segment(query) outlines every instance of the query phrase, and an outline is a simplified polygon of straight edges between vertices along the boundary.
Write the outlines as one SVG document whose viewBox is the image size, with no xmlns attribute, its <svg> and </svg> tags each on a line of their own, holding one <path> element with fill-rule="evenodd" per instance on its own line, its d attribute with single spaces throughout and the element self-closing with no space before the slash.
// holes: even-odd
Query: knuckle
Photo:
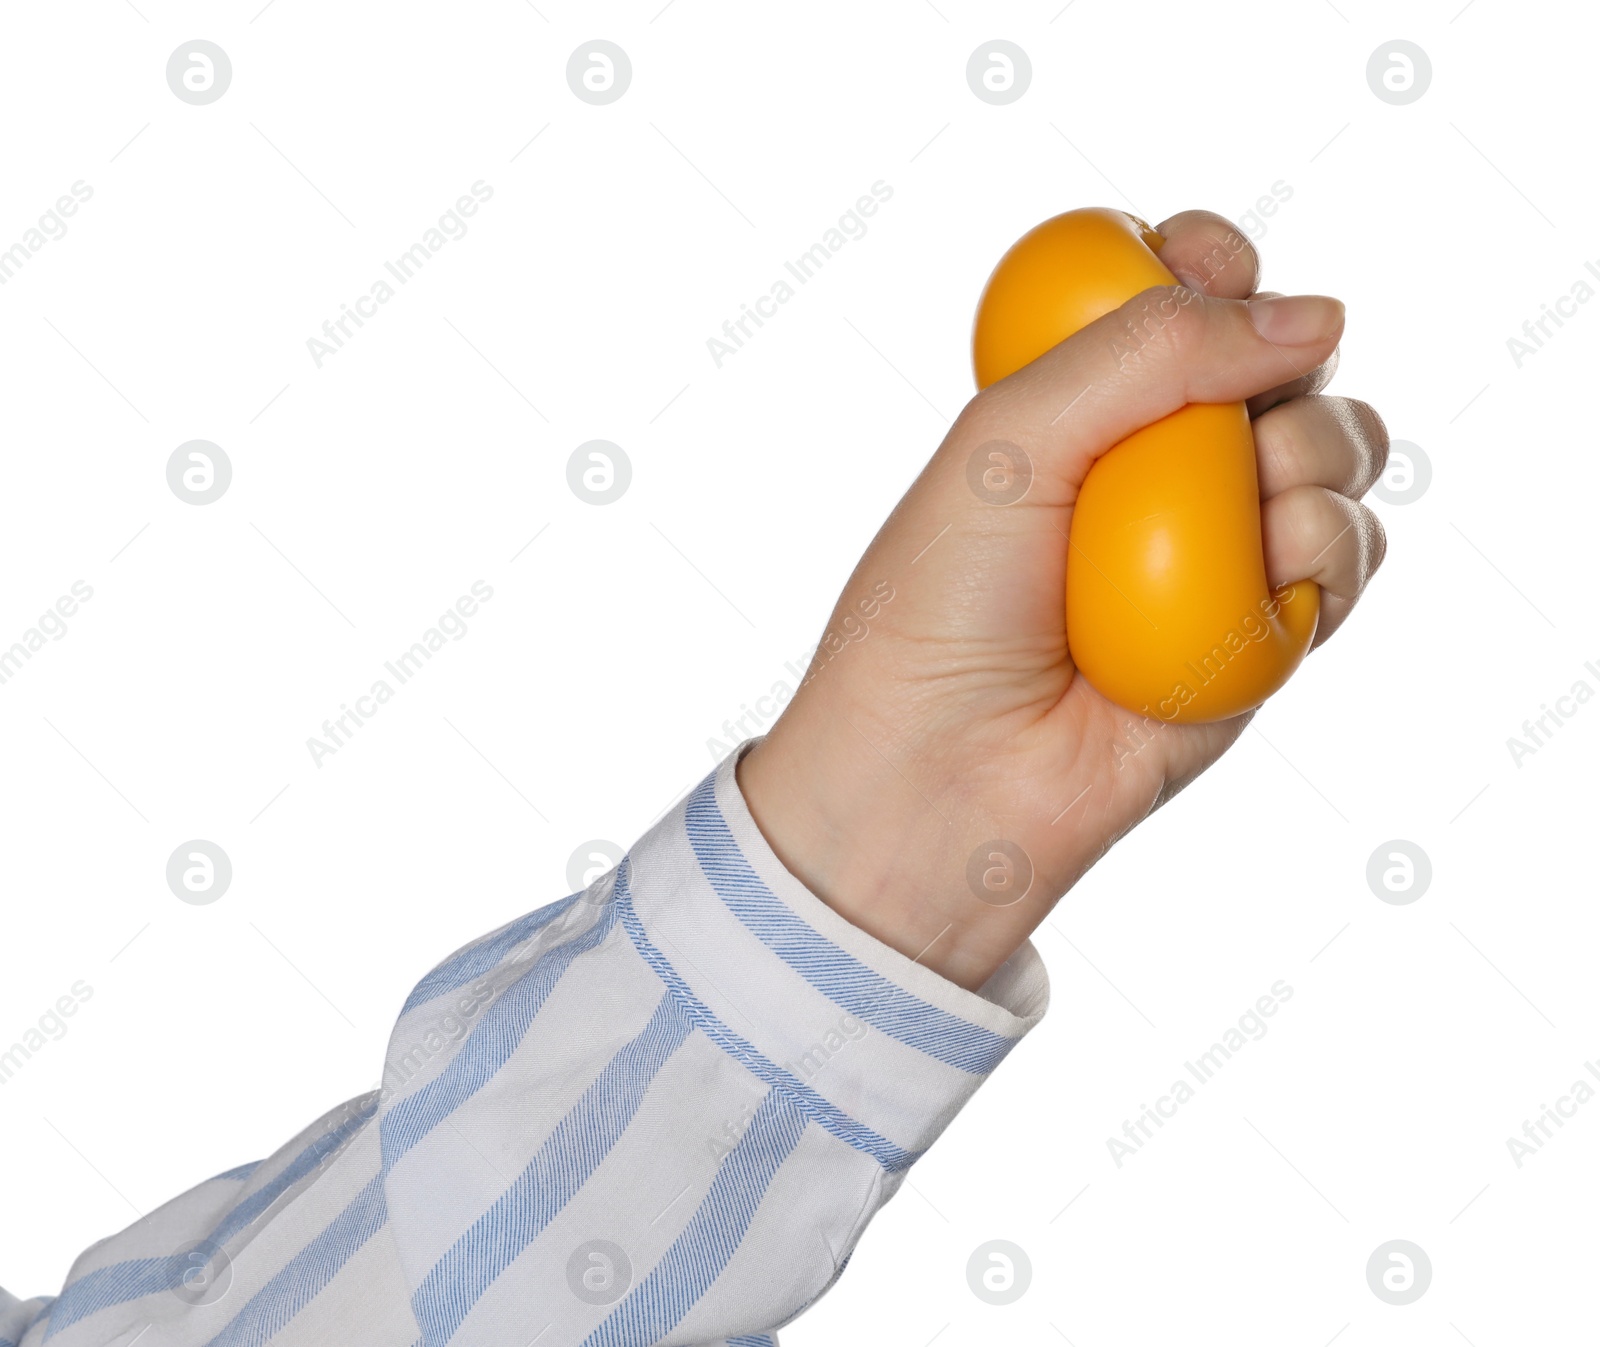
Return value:
<svg viewBox="0 0 1600 1347">
<path fill-rule="evenodd" d="M 973 445 L 985 440 L 1012 438 L 1020 420 L 1018 388 L 1012 380 L 1001 380 L 984 389 L 971 398 L 959 413 L 947 437 L 950 442 L 962 445 Z"/>
<path fill-rule="evenodd" d="M 1330 356 L 1310 373 L 1304 380 L 1305 390 L 1308 395 L 1318 395 L 1331 383 L 1339 368 L 1342 348 L 1336 347 Z"/>
<path fill-rule="evenodd" d="M 1387 426 L 1380 414 L 1371 404 L 1359 399 L 1347 399 L 1347 404 L 1370 444 L 1376 449 L 1386 454 L 1390 438 Z"/>
<path fill-rule="evenodd" d="M 1342 476 L 1340 489 L 1349 496 L 1358 497 L 1365 493 L 1381 475 L 1388 463 L 1389 441 L 1387 429 L 1377 411 L 1369 403 L 1346 397 L 1323 397 L 1316 400 L 1327 418 L 1322 433 L 1337 435 L 1340 446 L 1340 460 L 1347 469 Z"/>
<path fill-rule="evenodd" d="M 1363 505 L 1357 505 L 1363 516 L 1363 539 L 1365 555 L 1361 582 L 1363 586 L 1381 566 L 1387 555 L 1388 543 L 1386 530 L 1377 514 Z"/>
<path fill-rule="evenodd" d="M 1026 400 L 1015 384 L 1002 380 L 974 396 L 960 412 L 936 454 L 942 471 L 972 481 L 974 461 L 1001 463 L 1009 469 L 1031 476 L 1042 452 L 1027 411 Z M 980 498 L 989 499 L 985 492 L 979 492 Z"/>
<path fill-rule="evenodd" d="M 1388 429 L 1382 417 L 1372 405 L 1362 400 L 1346 399 L 1346 405 L 1368 459 L 1365 485 L 1369 485 L 1380 476 L 1388 464 L 1390 448 L 1390 437 Z"/>
</svg>

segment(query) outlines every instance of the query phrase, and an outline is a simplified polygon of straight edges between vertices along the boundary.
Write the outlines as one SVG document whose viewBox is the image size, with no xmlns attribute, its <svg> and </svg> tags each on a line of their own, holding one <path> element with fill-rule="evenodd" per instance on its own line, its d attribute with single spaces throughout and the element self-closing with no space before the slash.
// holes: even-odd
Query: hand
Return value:
<svg viewBox="0 0 1600 1347">
<path fill-rule="evenodd" d="M 1073 883 L 1122 836 L 1191 781 L 1236 741 L 1251 717 L 1185 726 L 1133 714 L 1107 701 L 1075 673 L 1066 642 L 1064 597 L 1073 501 L 1094 459 L 1132 432 L 1191 402 L 1248 402 L 1255 432 L 1267 577 L 1272 586 L 1310 579 L 1323 587 L 1317 645 L 1341 626 L 1384 556 L 1385 538 L 1377 518 L 1358 501 L 1386 464 L 1387 433 L 1367 404 L 1321 394 L 1335 367 L 1344 307 L 1328 297 L 1259 295 L 1256 250 L 1221 216 L 1189 211 L 1161 224 L 1163 262 L 1190 286 L 1147 291 L 972 400 L 862 557 L 843 593 L 807 679 L 768 734 L 739 764 L 739 780 L 756 822 L 784 865 L 829 905 L 879 939 L 971 990 L 980 987 L 1015 951 Z M 1020 446 L 1032 462 L 1032 482 L 1020 501 L 1001 507 L 981 499 L 968 485 L 968 461 L 979 446 L 997 439 Z M 1130 320 L 1155 334 L 1133 360 L 1119 360 L 1113 341 Z M 1012 843 L 1009 888 L 1005 858 L 984 843 Z"/>
</svg>

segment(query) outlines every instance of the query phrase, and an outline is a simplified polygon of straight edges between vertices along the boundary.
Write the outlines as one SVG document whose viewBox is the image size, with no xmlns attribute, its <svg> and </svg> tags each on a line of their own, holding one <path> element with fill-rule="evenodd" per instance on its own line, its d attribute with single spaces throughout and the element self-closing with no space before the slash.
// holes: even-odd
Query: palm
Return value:
<svg viewBox="0 0 1600 1347">
<path fill-rule="evenodd" d="M 1077 673 L 1067 649 L 1060 546 L 1047 546 L 1042 552 L 1026 546 L 1004 559 L 1003 571 L 1022 577 L 1005 600 L 957 605 L 930 583 L 936 603 L 921 604 L 917 589 L 903 596 L 892 636 L 875 651 L 876 677 L 860 681 L 864 701 L 852 714 L 853 722 L 885 745 L 923 742 L 936 735 L 946 746 L 940 769 L 954 785 L 945 815 L 973 820 L 977 832 L 1021 834 L 1039 873 L 1059 894 L 1074 880 L 1082 866 L 1084 822 L 1104 839 L 1096 855 L 1212 764 L 1242 733 L 1249 716 L 1207 725 L 1161 724 L 1113 704 Z M 984 546 L 951 549 L 952 568 L 971 573 L 989 569 Z"/>
</svg>

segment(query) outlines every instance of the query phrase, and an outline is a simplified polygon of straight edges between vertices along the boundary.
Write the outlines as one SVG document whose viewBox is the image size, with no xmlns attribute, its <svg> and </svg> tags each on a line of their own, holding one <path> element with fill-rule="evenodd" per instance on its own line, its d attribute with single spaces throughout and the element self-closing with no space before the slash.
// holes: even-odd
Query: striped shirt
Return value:
<svg viewBox="0 0 1600 1347">
<path fill-rule="evenodd" d="M 641 1347 L 645 1344 L 763 1345 L 834 1283 L 866 1224 L 953 1116 L 1046 1008 L 1048 983 L 1036 950 L 1027 945 L 975 995 L 849 925 L 787 872 L 757 830 L 733 775 L 740 748 L 587 890 L 526 915 L 453 954 L 416 984 L 392 1031 L 379 1088 L 330 1111 L 272 1155 L 206 1181 L 80 1255 L 58 1296 L 20 1301 L 0 1289 L 0 1347 L 259 1347 L 444 1347 Z"/>
</svg>

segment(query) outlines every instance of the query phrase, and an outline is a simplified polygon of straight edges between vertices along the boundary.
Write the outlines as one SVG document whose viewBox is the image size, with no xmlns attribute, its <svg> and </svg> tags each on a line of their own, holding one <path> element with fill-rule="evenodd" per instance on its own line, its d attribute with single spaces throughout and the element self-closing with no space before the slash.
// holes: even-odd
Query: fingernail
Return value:
<svg viewBox="0 0 1600 1347">
<path fill-rule="evenodd" d="M 1246 306 L 1253 325 L 1263 338 L 1277 345 L 1289 346 L 1308 345 L 1324 339 L 1338 331 L 1344 320 L 1345 307 L 1341 301 L 1330 297 L 1317 295 L 1297 295 L 1248 300 Z"/>
</svg>

